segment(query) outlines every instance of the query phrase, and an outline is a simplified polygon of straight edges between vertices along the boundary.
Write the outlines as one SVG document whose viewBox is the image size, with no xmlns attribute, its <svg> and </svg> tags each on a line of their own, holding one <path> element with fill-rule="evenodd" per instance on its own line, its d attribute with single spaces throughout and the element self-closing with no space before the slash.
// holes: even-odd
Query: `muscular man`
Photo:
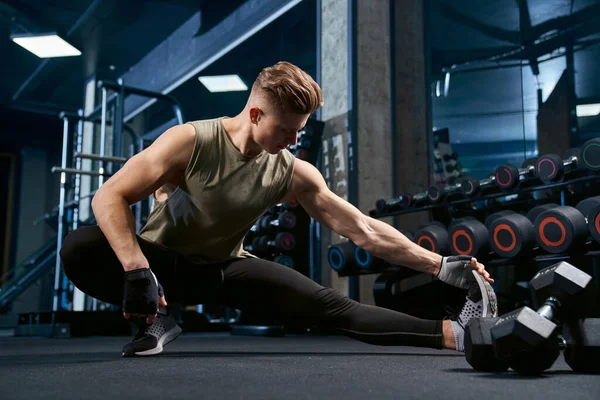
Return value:
<svg viewBox="0 0 600 400">
<path fill-rule="evenodd" d="M 102 301 L 123 306 L 125 319 L 135 316 L 143 322 L 133 340 L 123 348 L 123 356 L 157 354 L 182 332 L 167 308 L 167 300 L 188 305 L 217 302 L 241 310 L 254 310 L 334 327 L 354 338 L 374 344 L 392 344 L 463 350 L 463 327 L 473 316 L 487 316 L 496 314 L 496 299 L 490 285 L 493 281 L 482 264 L 469 257 L 443 257 L 419 247 L 388 224 L 367 216 L 329 190 L 320 172 L 310 164 L 294 157 L 285 147 L 296 143 L 298 131 L 303 128 L 311 114 L 323 104 L 321 89 L 308 74 L 290 63 L 281 62 L 262 71 L 254 83 L 245 109 L 235 117 L 191 122 L 169 129 L 147 149 L 132 158 L 98 190 L 91 204 L 99 226 L 79 228 L 66 238 L 60 253 L 66 274 L 81 291 Z M 259 217 L 274 205 L 295 198 L 314 219 L 382 259 L 436 276 L 446 283 L 467 289 L 467 299 L 457 321 L 424 320 L 387 309 L 358 303 L 329 288 L 323 287 L 294 270 L 254 256 L 243 249 L 244 236 Z M 138 236 L 130 206 L 152 194 L 156 201 L 148 220 Z"/>
</svg>

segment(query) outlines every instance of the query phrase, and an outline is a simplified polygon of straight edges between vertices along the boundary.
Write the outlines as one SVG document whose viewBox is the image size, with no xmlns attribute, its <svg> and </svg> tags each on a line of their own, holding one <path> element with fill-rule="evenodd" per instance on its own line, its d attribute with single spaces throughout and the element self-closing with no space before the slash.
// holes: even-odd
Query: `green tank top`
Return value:
<svg viewBox="0 0 600 400">
<path fill-rule="evenodd" d="M 236 149 L 224 128 L 221 117 L 217 119 L 189 122 L 196 130 L 194 149 L 180 185 L 171 193 L 166 201 L 156 201 L 145 226 L 141 229 L 140 236 L 145 239 L 179 254 L 191 261 L 200 264 L 214 263 L 235 258 L 256 257 L 243 249 L 244 237 L 260 216 L 282 199 L 286 193 L 291 182 L 295 157 L 286 149 L 273 156 L 265 151 L 255 156 L 245 156 Z"/>
</svg>

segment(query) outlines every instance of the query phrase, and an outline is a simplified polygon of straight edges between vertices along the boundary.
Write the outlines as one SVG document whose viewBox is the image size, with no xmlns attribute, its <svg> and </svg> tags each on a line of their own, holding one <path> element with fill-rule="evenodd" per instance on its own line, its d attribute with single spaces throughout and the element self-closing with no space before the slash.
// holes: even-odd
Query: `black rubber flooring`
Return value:
<svg viewBox="0 0 600 400">
<path fill-rule="evenodd" d="M 569 399 L 600 399 L 600 376 L 573 374 L 562 358 L 542 377 L 523 377 L 511 372 L 501 374 L 479 373 L 470 369 L 462 354 L 454 351 L 401 347 L 380 347 L 337 336 L 290 336 L 275 338 L 232 336 L 227 333 L 209 334 L 185 334 L 167 346 L 162 355 L 145 358 L 121 358 L 120 348 L 130 339 L 126 337 L 102 337 L 59 339 L 0 337 L 0 399 L 97 399 L 106 400 L 129 399 L 416 399 Z"/>
</svg>

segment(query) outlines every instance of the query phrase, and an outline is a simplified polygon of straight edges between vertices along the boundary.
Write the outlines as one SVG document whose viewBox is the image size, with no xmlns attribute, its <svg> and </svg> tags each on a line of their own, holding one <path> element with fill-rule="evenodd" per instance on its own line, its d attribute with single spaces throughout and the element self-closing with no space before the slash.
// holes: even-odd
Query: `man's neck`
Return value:
<svg viewBox="0 0 600 400">
<path fill-rule="evenodd" d="M 231 118 L 223 118 L 223 125 L 233 144 L 240 153 L 247 156 L 255 156 L 261 153 L 263 149 L 252 141 L 251 126 L 247 126 L 238 115 L 238 116 Z"/>
</svg>

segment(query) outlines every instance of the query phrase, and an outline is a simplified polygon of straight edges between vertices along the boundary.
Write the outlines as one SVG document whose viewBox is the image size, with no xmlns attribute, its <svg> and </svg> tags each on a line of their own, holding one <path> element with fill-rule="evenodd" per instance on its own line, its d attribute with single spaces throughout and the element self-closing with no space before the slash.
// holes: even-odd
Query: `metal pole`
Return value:
<svg viewBox="0 0 600 400">
<path fill-rule="evenodd" d="M 79 215 L 79 210 L 81 178 L 81 174 L 75 174 L 74 199 L 75 206 L 73 210 L 73 224 L 72 226 L 73 230 L 78 229 Z M 78 110 L 78 114 L 80 118 L 78 122 L 77 134 L 76 143 L 76 150 L 75 155 L 81 153 L 82 149 L 83 133 L 83 109 Z M 80 171 L 82 162 L 81 158 L 76 158 L 75 169 Z"/>
<path fill-rule="evenodd" d="M 54 283 L 53 310 L 55 313 L 58 309 L 58 303 L 60 287 L 61 263 L 60 254 L 63 238 L 63 223 L 65 207 L 65 194 L 66 190 L 65 186 L 66 182 L 66 173 L 62 171 L 60 178 L 59 210 L 58 219 L 57 249 L 56 253 L 55 276 Z M 68 152 L 69 130 L 69 122 L 67 117 L 63 117 L 63 137 L 62 158 L 61 162 L 62 168 L 66 168 Z"/>
<path fill-rule="evenodd" d="M 73 156 L 77 158 L 82 158 L 94 160 L 104 161 L 118 163 L 124 163 L 128 160 L 127 159 L 122 157 L 116 157 L 104 156 L 104 157 L 94 154 L 89 154 L 77 152 Z"/>
<path fill-rule="evenodd" d="M 107 92 L 106 88 L 102 88 L 102 100 L 101 123 L 101 131 L 100 146 L 100 150 L 99 154 L 102 158 L 105 156 L 106 136 L 106 100 Z M 99 173 L 102 174 L 104 173 L 104 163 L 101 159 L 99 162 Z M 99 181 L 99 187 L 103 185 L 104 181 L 104 177 L 100 174 Z"/>
<path fill-rule="evenodd" d="M 71 168 L 52 167 L 51 170 L 52 173 L 58 172 L 70 174 L 79 174 L 84 175 L 95 176 L 110 177 L 111 175 L 109 174 L 101 173 L 97 171 L 93 171 L 79 170 Z"/>
</svg>

